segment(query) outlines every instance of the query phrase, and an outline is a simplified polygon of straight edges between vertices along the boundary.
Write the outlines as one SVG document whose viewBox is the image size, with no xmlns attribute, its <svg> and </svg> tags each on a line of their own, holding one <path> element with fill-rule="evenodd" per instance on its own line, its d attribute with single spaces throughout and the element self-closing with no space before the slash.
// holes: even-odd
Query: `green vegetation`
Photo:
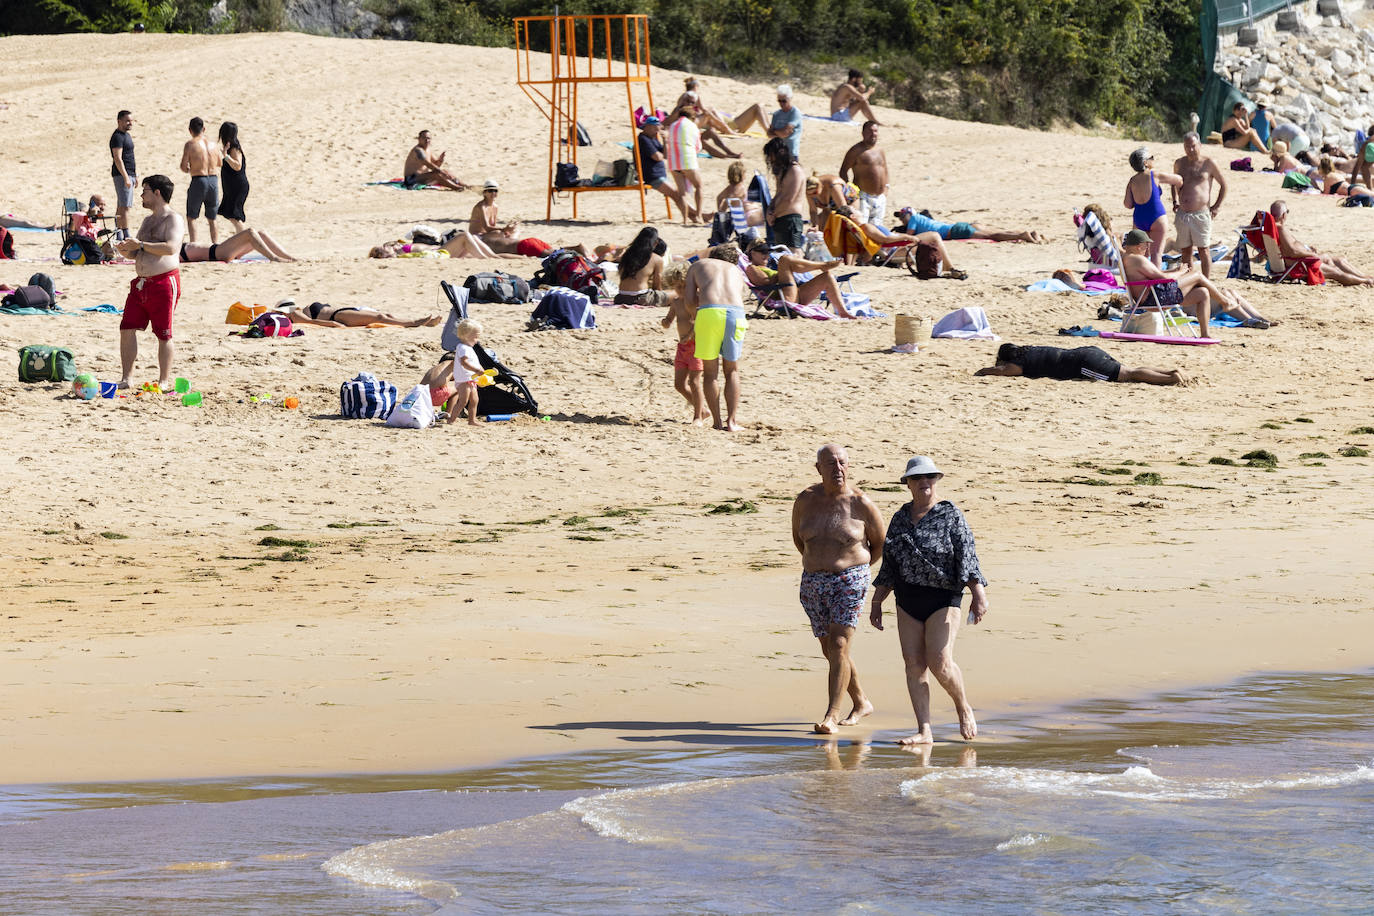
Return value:
<svg viewBox="0 0 1374 916">
<path fill-rule="evenodd" d="M 740 498 L 731 498 L 720 504 L 710 508 L 706 514 L 749 514 L 758 512 L 757 506 L 754 502 Z"/>
<path fill-rule="evenodd" d="M 1332 456 L 1324 452 L 1308 452 L 1302 453 L 1298 456 L 1300 460 L 1315 459 L 1328 459 Z"/>
<path fill-rule="evenodd" d="M 1339 450 L 1338 454 L 1343 457 L 1366 457 L 1370 454 L 1367 449 L 1357 446 L 1349 446 Z"/>
<path fill-rule="evenodd" d="M 100 537 L 111 540 L 128 539 L 129 536 L 125 534 L 111 531 L 104 531 L 99 534 Z"/>
<path fill-rule="evenodd" d="M 1135 475 L 1132 482 L 1139 485 L 1144 485 L 1157 486 L 1163 484 L 1163 476 L 1155 472 L 1143 472 Z"/>
<path fill-rule="evenodd" d="M 1361 426 L 1355 428 L 1350 431 L 1349 435 L 1374 435 L 1374 426 Z"/>
<path fill-rule="evenodd" d="M 277 537 L 278 536 L 266 536 L 257 542 L 258 546 L 267 547 L 282 547 L 296 549 L 307 549 L 316 545 L 312 542 L 307 540 L 300 540 Z"/>
<path fill-rule="evenodd" d="M 1261 449 L 1248 452 L 1241 456 L 1242 460 L 1246 461 L 1248 467 L 1274 468 L 1278 466 L 1278 459 L 1275 454 L 1267 450 Z"/>
<path fill-rule="evenodd" d="M 1232 459 L 1228 457 L 1217 456 L 1209 459 L 1208 463 L 1212 465 L 1235 466 L 1236 462 Z"/>
<path fill-rule="evenodd" d="M 1198 0 L 697 0 L 567 0 L 559 6 L 562 14 L 639 13 L 650 15 L 653 63 L 660 67 L 764 81 L 786 78 L 808 89 L 829 90 L 849 65 L 861 68 L 878 88 L 877 103 L 968 120 L 1044 127 L 1065 120 L 1093 125 L 1102 119 L 1157 138 L 1173 137 L 1197 103 L 1204 76 Z M 5 32 L 125 31 L 141 20 L 150 31 L 208 32 L 277 30 L 287 26 L 284 0 L 227 0 L 227 12 L 214 13 L 214 0 L 39 0 L 34 4 L 18 4 L 3 26 Z M 549 5 L 531 0 L 363 0 L 384 21 L 389 37 L 496 47 L 513 45 L 513 17 L 549 14 Z M 531 34 L 535 51 L 548 34 Z"/>
</svg>

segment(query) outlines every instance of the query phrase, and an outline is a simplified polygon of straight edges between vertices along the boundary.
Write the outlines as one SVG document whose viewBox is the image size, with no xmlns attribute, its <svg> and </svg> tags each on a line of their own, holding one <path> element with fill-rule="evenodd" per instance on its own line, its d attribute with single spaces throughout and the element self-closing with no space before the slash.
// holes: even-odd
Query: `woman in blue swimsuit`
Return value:
<svg viewBox="0 0 1374 916">
<path fill-rule="evenodd" d="M 1136 174 L 1129 180 L 1125 195 L 1124 206 L 1133 210 L 1133 226 L 1147 234 L 1151 239 L 1150 259 L 1159 267 L 1162 262 L 1162 253 L 1167 228 L 1165 222 L 1166 209 L 1161 200 L 1160 181 L 1178 189 L 1183 183 L 1181 177 L 1172 173 L 1156 172 L 1150 167 L 1153 163 L 1153 157 L 1145 146 L 1130 153 L 1129 161 Z"/>
</svg>

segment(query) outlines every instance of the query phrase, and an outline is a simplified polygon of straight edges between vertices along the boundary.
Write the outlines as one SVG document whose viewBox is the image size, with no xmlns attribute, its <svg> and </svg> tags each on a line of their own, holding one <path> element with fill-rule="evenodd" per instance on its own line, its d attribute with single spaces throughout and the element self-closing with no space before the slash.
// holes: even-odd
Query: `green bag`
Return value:
<svg viewBox="0 0 1374 916">
<path fill-rule="evenodd" d="M 1295 170 L 1291 170 L 1284 175 L 1281 187 L 1284 189 L 1306 189 L 1312 187 L 1312 182 L 1307 176 Z"/>
<path fill-rule="evenodd" d="M 74 356 L 70 349 L 43 345 L 32 345 L 19 348 L 19 358 L 18 377 L 20 382 L 65 382 L 74 380 L 77 372 Z"/>
</svg>

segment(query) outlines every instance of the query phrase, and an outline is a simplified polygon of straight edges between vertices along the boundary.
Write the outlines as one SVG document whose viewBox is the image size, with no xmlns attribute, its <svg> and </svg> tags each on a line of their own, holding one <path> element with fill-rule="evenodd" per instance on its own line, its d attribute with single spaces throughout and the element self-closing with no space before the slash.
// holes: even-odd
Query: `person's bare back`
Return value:
<svg viewBox="0 0 1374 916">
<path fill-rule="evenodd" d="M 217 147 L 211 144 L 203 134 L 192 138 L 184 144 L 182 169 L 194 177 L 218 176 L 222 157 Z"/>
<path fill-rule="evenodd" d="M 719 259 L 707 257 L 699 260 L 692 265 L 687 274 L 685 302 L 687 306 L 686 310 L 693 319 L 698 308 L 710 306 L 743 308 L 744 276 L 738 266 Z"/>
</svg>

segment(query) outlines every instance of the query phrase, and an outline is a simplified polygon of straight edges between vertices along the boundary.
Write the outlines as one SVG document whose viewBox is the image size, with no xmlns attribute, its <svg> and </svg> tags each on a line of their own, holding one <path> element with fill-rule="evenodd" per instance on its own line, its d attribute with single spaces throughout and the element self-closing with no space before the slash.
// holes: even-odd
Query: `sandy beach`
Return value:
<svg viewBox="0 0 1374 916">
<path fill-rule="evenodd" d="M 832 440 L 848 447 L 855 475 L 887 518 L 907 499 L 895 479 L 910 454 L 933 454 L 947 473 L 941 489 L 969 518 L 989 582 L 989 619 L 961 633 L 958 652 L 976 709 L 999 713 L 1227 680 L 1257 671 L 1349 671 L 1374 665 L 1374 615 L 1369 614 L 1374 464 L 1340 450 L 1374 447 L 1374 346 L 1367 332 L 1374 290 L 1227 282 L 1282 324 L 1268 331 L 1220 330 L 1216 347 L 1101 343 L 1125 364 L 1181 368 L 1197 382 L 1186 389 L 973 377 L 998 344 L 935 340 L 914 356 L 890 353 L 898 313 L 936 318 L 960 306 L 982 306 L 1004 342 L 1072 345 L 1056 329 L 1094 323 L 1099 299 L 1024 291 L 1059 267 L 1084 268 L 1070 214 L 1093 201 L 1128 226 L 1120 204 L 1136 140 L 1032 131 L 881 110 L 895 204 L 930 208 L 939 218 L 1043 231 L 1049 245 L 951 243 L 967 281 L 919 281 L 902 271 L 863 267 L 854 282 L 888 318 L 861 322 L 753 321 L 745 344 L 740 434 L 692 428 L 672 381 L 672 341 L 654 310 L 599 309 L 597 331 L 525 333 L 527 306 L 475 305 L 488 346 L 527 381 L 547 418 L 416 431 L 339 418 L 338 385 L 366 369 L 406 390 L 440 355 L 438 329 L 322 330 L 285 340 L 238 340 L 223 321 L 231 302 L 322 301 L 418 316 L 437 311 L 437 289 L 493 262 L 365 259 L 367 249 L 416 225 L 463 226 L 478 195 L 365 186 L 395 176 L 417 131 L 428 128 L 462 179 L 501 181 L 501 211 L 549 242 L 628 243 L 640 226 L 635 194 L 586 194 L 576 223 L 566 200 L 543 222 L 547 123 L 515 84 L 512 51 L 294 35 L 145 35 L 1 38 L 0 131 L 6 139 L 0 211 L 55 222 L 63 197 L 111 196 L 107 142 L 117 109 L 131 109 L 140 174 L 170 174 L 182 205 L 186 180 L 176 169 L 189 117 L 237 121 L 250 165 L 249 225 L 268 230 L 300 263 L 187 264 L 176 321 L 177 367 L 206 397 L 198 409 L 161 399 L 74 401 L 65 386 L 6 383 L 0 400 L 6 517 L 0 524 L 5 626 L 0 784 L 306 773 L 435 771 L 590 748 L 626 748 L 626 737 L 806 733 L 825 706 L 825 669 L 795 596 L 799 562 L 788 531 L 792 497 L 815 480 L 814 450 Z M 40 269 L 55 277 L 65 315 L 0 317 L 0 351 L 39 343 L 70 346 L 81 368 L 109 381 L 118 375 L 118 317 L 79 309 L 124 300 L 133 266 L 62 266 L 53 235 L 16 233 L 18 261 L 0 261 L 0 283 L 19 284 Z M 1231 185 L 1216 231 L 1227 244 L 1256 209 L 1284 198 L 1301 239 L 1370 268 L 1374 216 L 1282 190 L 1276 175 L 1226 173 Z M 888 740 L 912 726 L 895 635 L 862 626 L 853 652 L 878 711 L 853 733 Z M 584 168 L 625 153 L 623 90 L 583 98 Z M 802 143 L 807 170 L 835 171 L 859 127 L 808 120 Z M 706 100 L 727 112 L 771 99 L 772 87 L 705 78 Z M 648 210 L 676 252 L 701 247 L 707 230 L 664 222 L 656 193 Z M 671 105 L 685 73 L 655 70 L 654 101 Z M 959 735 L 947 696 L 934 691 L 938 738 Z M 155 380 L 153 337 L 142 335 L 139 378 Z M 707 195 L 724 186 L 725 162 L 705 161 Z M 762 169 L 760 137 L 738 141 L 750 166 Z M 1278 468 L 1247 467 L 1242 454 L 1270 450 Z M 1161 164 L 1181 155 L 1180 144 L 1153 144 Z M 819 114 L 827 99 L 800 93 L 798 107 Z M 500 264 L 529 278 L 532 260 Z M 1224 167 L 1232 151 L 1203 148 Z"/>
</svg>

